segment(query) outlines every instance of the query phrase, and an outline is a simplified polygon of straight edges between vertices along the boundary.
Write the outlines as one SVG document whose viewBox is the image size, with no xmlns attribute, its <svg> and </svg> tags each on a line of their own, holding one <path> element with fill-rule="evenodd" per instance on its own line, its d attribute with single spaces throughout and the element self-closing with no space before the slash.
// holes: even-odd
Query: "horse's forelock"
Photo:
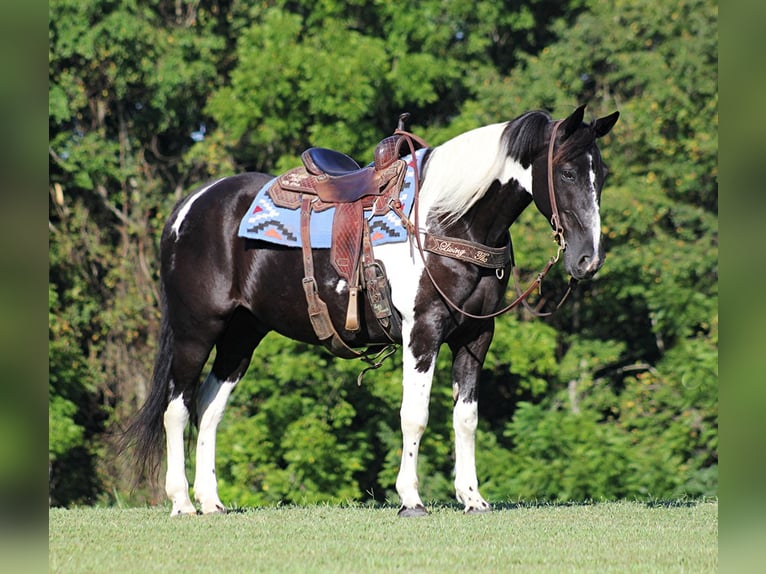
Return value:
<svg viewBox="0 0 766 574">
<path fill-rule="evenodd" d="M 582 124 L 578 129 L 573 132 L 571 136 L 564 140 L 557 150 L 554 160 L 555 163 L 566 162 L 582 155 L 590 150 L 596 142 L 596 135 L 593 129 L 593 124 Z"/>
</svg>

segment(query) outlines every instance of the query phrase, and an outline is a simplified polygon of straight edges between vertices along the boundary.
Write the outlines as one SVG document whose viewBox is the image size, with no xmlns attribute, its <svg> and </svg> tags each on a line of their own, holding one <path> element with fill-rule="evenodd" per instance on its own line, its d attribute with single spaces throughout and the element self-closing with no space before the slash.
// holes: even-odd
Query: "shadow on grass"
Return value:
<svg viewBox="0 0 766 574">
<path fill-rule="evenodd" d="M 608 500 L 598 501 L 594 500 L 572 501 L 516 501 L 492 502 L 492 511 L 510 511 L 522 509 L 553 508 L 584 507 L 612 504 L 621 502 L 642 505 L 648 508 L 690 508 L 707 503 L 713 502 L 717 499 L 701 498 L 700 499 L 650 500 Z M 288 504 L 272 506 L 265 506 L 235 507 L 227 508 L 227 514 L 244 514 L 279 508 L 287 509 L 292 508 L 323 507 L 346 509 L 381 510 L 396 513 L 400 507 L 389 502 L 367 501 L 361 502 L 350 501 L 337 504 L 324 503 L 304 505 L 298 504 Z M 455 501 L 433 501 L 425 505 L 429 512 L 444 511 L 463 512 L 463 505 Z"/>
<path fill-rule="evenodd" d="M 698 499 L 684 499 L 666 500 L 662 499 L 654 500 L 631 500 L 627 499 L 619 500 L 609 500 L 597 501 L 593 500 L 575 501 L 533 501 L 503 502 L 493 504 L 493 508 L 499 510 L 509 510 L 529 508 L 570 507 L 580 507 L 595 506 L 603 504 L 612 504 L 621 502 L 642 505 L 649 508 L 689 508 L 711 502 L 711 499 L 703 498 Z"/>
</svg>

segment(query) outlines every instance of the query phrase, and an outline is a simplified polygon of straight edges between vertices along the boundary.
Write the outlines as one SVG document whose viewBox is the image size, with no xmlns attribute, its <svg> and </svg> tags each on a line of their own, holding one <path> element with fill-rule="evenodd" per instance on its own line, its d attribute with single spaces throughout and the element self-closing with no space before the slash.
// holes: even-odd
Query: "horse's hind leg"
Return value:
<svg viewBox="0 0 766 574">
<path fill-rule="evenodd" d="M 234 388 L 246 371 L 254 349 L 266 333 L 258 328 L 252 315 L 240 308 L 234 316 L 222 339 L 217 344 L 216 358 L 210 373 L 201 387 L 198 398 L 197 409 L 199 416 L 199 432 L 197 440 L 197 449 L 194 494 L 204 514 L 225 512 L 225 508 L 218 495 L 215 462 L 216 433 L 229 397 Z"/>
<path fill-rule="evenodd" d="M 464 513 L 486 512 L 492 508 L 479 492 L 475 461 L 475 438 L 478 421 L 478 387 L 479 377 L 486 353 L 492 338 L 492 331 L 485 332 L 469 343 L 458 345 L 450 344 L 453 352 L 453 397 L 454 401 L 453 424 L 455 435 L 455 487 L 457 500 L 464 505 Z"/>
<path fill-rule="evenodd" d="M 196 510 L 189 497 L 189 485 L 186 477 L 185 468 L 184 432 L 190 416 L 190 407 L 193 391 L 212 345 L 206 345 L 198 341 L 178 341 L 174 342 L 169 401 L 163 419 L 166 437 L 167 455 L 167 467 L 165 485 L 166 493 L 172 504 L 171 515 L 196 514 Z"/>
<path fill-rule="evenodd" d="M 184 401 L 183 395 L 179 395 L 171 400 L 164 414 L 164 425 L 166 437 L 167 455 L 167 467 L 165 483 L 165 491 L 172 504 L 171 515 L 196 514 L 196 510 L 189 497 L 189 487 L 185 472 L 184 435 L 185 428 L 189 418 L 189 411 Z"/>
</svg>

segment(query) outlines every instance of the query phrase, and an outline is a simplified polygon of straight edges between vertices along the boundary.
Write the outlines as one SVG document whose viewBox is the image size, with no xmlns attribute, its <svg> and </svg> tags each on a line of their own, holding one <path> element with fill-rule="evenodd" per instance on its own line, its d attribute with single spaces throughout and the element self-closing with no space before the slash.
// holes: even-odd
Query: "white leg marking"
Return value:
<svg viewBox="0 0 766 574">
<path fill-rule="evenodd" d="M 456 499 L 464 505 L 465 512 L 490 510 L 490 506 L 479 492 L 475 464 L 475 436 L 478 420 L 478 403 L 474 401 L 468 402 L 458 398 L 453 411 L 453 423 L 455 434 L 455 452 L 456 456 L 455 479 Z"/>
<path fill-rule="evenodd" d="M 424 506 L 419 495 L 419 484 L 417 472 L 418 450 L 422 436 L 428 421 L 430 392 L 435 364 L 435 357 L 426 372 L 420 372 L 415 368 L 417 361 L 410 349 L 409 345 L 414 316 L 414 304 L 420 279 L 423 273 L 423 265 L 419 255 L 410 251 L 409 243 L 393 243 L 376 247 L 376 256 L 383 261 L 391 286 L 393 304 L 402 315 L 403 379 L 402 407 L 400 411 L 402 434 L 402 457 L 396 486 L 403 508 L 414 509 Z"/>
<path fill-rule="evenodd" d="M 203 514 L 224 512 L 225 508 L 219 498 L 217 490 L 217 480 L 215 472 L 215 452 L 217 427 L 221 420 L 229 395 L 239 380 L 221 382 L 211 372 L 201 387 L 198 402 L 198 411 L 200 415 L 199 433 L 197 440 L 196 473 L 195 471 L 194 493 L 195 499 L 199 502 Z"/>
<path fill-rule="evenodd" d="M 175 234 L 176 238 L 178 238 L 182 224 L 189 212 L 193 204 L 199 197 L 225 178 L 221 178 L 200 190 L 188 199 L 179 212 L 172 226 L 172 228 Z"/>
<path fill-rule="evenodd" d="M 419 445 L 429 419 L 429 400 L 435 364 L 435 357 L 426 372 L 420 372 L 415 368 L 416 360 L 409 348 L 408 342 L 405 339 L 403 357 L 403 395 L 400 413 L 403 445 L 401 464 L 396 483 L 396 487 L 403 507 L 408 508 L 422 507 L 423 503 L 419 495 L 419 483 L 417 473 L 417 466 Z"/>
<path fill-rule="evenodd" d="M 183 402 L 182 395 L 170 402 L 164 414 L 164 425 L 166 434 L 167 454 L 167 469 L 165 487 L 167 495 L 172 503 L 171 515 L 190 514 L 196 514 L 196 510 L 189 497 L 189 487 L 185 472 L 184 439 L 184 430 L 189 418 L 189 413 Z"/>
</svg>

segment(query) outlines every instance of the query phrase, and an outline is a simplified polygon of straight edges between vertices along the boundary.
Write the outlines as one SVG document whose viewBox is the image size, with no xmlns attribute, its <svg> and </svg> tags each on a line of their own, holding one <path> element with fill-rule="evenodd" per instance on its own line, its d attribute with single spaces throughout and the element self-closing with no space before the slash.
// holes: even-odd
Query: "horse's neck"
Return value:
<svg viewBox="0 0 766 574">
<path fill-rule="evenodd" d="M 506 150 L 501 148 L 501 143 L 506 124 L 498 123 L 469 131 L 456 137 L 433 149 L 426 161 L 424 168 L 425 176 L 422 183 L 420 201 L 425 206 L 434 208 L 435 212 L 448 218 L 458 218 L 466 214 L 468 209 L 480 198 L 495 180 L 506 182 L 513 176 L 519 176 L 513 169 L 514 165 L 508 158 Z"/>
<path fill-rule="evenodd" d="M 471 208 L 465 215 L 455 222 L 443 225 L 438 218 L 434 219 L 429 218 L 429 227 L 432 232 L 447 236 L 471 241 L 491 247 L 502 247 L 507 240 L 507 230 L 532 201 L 532 196 L 513 181 L 503 187 L 496 181 L 483 196 Z"/>
</svg>

